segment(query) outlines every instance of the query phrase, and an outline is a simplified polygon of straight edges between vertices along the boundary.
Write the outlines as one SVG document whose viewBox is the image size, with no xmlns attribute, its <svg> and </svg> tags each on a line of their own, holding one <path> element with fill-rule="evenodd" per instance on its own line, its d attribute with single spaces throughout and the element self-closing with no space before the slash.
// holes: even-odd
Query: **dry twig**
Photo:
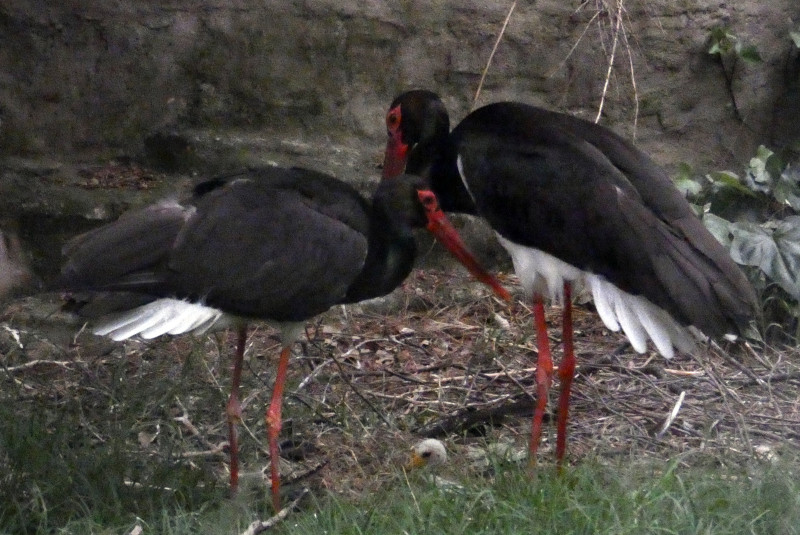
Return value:
<svg viewBox="0 0 800 535">
<path fill-rule="evenodd" d="M 301 492 L 299 496 L 272 517 L 265 521 L 259 520 L 252 522 L 244 532 L 242 532 L 242 535 L 256 535 L 270 529 L 285 519 L 289 514 L 309 492 L 309 488 L 304 488 Z"/>
</svg>

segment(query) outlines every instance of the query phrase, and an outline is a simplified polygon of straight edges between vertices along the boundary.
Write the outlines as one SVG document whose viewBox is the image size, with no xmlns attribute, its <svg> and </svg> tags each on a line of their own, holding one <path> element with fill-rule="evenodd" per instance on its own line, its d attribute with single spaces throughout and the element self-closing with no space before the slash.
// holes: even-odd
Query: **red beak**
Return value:
<svg viewBox="0 0 800 535">
<path fill-rule="evenodd" d="M 455 256 L 470 272 L 476 279 L 492 288 L 495 294 L 505 301 L 510 301 L 511 297 L 509 293 L 497 279 L 480 266 L 478 262 L 466 248 L 457 232 L 440 208 L 435 194 L 429 190 L 418 190 L 418 197 L 424 206 L 428 220 L 427 230 Z"/>
<path fill-rule="evenodd" d="M 390 135 L 386 146 L 383 165 L 382 175 L 382 179 L 394 178 L 404 172 L 408 155 L 409 146 L 402 141 L 399 130 Z"/>
</svg>

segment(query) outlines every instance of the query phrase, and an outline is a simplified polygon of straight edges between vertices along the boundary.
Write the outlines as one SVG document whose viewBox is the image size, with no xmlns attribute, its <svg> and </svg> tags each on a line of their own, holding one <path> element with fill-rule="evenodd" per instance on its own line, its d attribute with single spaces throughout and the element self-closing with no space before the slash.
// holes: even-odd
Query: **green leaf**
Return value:
<svg viewBox="0 0 800 535">
<path fill-rule="evenodd" d="M 744 46 L 737 50 L 738 55 L 745 61 L 752 64 L 759 63 L 763 61 L 755 45 L 748 45 Z"/>
<path fill-rule="evenodd" d="M 710 34 L 711 47 L 709 49 L 708 53 L 712 55 L 720 55 L 728 53 L 733 48 L 733 44 L 736 40 L 735 36 L 729 32 L 727 28 L 723 27 L 716 27 L 711 29 Z"/>
<path fill-rule="evenodd" d="M 721 26 L 716 26 L 710 30 L 710 35 L 711 39 L 718 42 L 724 39 L 730 35 L 725 27 Z"/>
<path fill-rule="evenodd" d="M 774 152 L 765 146 L 761 144 L 757 149 L 756 154 L 754 158 L 756 158 L 765 162 L 772 156 L 773 156 Z"/>
<path fill-rule="evenodd" d="M 772 153 L 766 158 L 765 165 L 766 170 L 774 180 L 778 179 L 782 174 L 787 167 L 787 165 L 784 160 L 780 155 Z"/>
<path fill-rule="evenodd" d="M 789 33 L 790 37 L 794 43 L 797 48 L 800 48 L 800 31 L 790 31 Z"/>
<path fill-rule="evenodd" d="M 692 178 L 679 176 L 673 179 L 673 183 L 678 190 L 687 198 L 692 198 L 698 195 L 702 190 L 702 185 Z"/>
<path fill-rule="evenodd" d="M 784 170 L 776 184 L 773 192 L 776 200 L 781 203 L 789 205 L 794 211 L 800 213 L 800 168 L 795 168 L 789 167 Z"/>
<path fill-rule="evenodd" d="M 749 196 L 754 196 L 754 193 L 746 185 L 742 184 L 739 178 L 736 174 L 729 171 L 718 171 L 707 174 L 706 176 L 713 184 L 715 191 L 718 191 L 728 189 Z"/>
<path fill-rule="evenodd" d="M 707 177 L 712 183 L 732 186 L 735 185 L 740 185 L 738 175 L 730 171 L 715 171 L 708 174 Z"/>
<path fill-rule="evenodd" d="M 721 244 L 727 248 L 731 243 L 731 231 L 730 233 L 731 222 L 710 212 L 704 215 L 702 219 L 704 225 Z"/>
<path fill-rule="evenodd" d="M 791 216 L 774 224 L 774 230 L 752 223 L 736 222 L 729 227 L 733 238 L 730 245 L 730 252 L 733 259 L 740 264 L 757 267 L 795 299 L 800 299 L 800 216 Z"/>
<path fill-rule="evenodd" d="M 678 164 L 677 173 L 675 179 L 682 179 L 691 178 L 694 174 L 694 170 L 690 164 L 686 162 L 681 162 Z"/>
<path fill-rule="evenodd" d="M 751 190 L 757 191 L 765 193 L 769 193 L 772 188 L 773 182 L 773 177 L 767 168 L 767 162 L 774 153 L 762 145 L 758 149 L 756 156 L 751 159 L 745 174 L 745 182 Z"/>
</svg>

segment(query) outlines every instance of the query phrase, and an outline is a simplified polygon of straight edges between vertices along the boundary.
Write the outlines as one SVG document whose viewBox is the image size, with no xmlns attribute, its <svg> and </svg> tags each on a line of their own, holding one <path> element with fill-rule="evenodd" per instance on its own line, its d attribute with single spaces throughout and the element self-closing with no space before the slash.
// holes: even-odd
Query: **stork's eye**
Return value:
<svg viewBox="0 0 800 535">
<path fill-rule="evenodd" d="M 438 201 L 435 195 L 432 191 L 428 190 L 417 190 L 417 195 L 419 200 L 425 209 L 430 212 L 438 210 Z"/>
<path fill-rule="evenodd" d="M 387 115 L 386 120 L 387 127 L 390 131 L 394 131 L 400 126 L 401 120 L 401 111 L 399 105 L 389 111 Z"/>
<path fill-rule="evenodd" d="M 423 458 L 427 458 L 431 456 L 432 452 L 428 451 L 426 451 L 421 454 L 422 459 Z"/>
</svg>

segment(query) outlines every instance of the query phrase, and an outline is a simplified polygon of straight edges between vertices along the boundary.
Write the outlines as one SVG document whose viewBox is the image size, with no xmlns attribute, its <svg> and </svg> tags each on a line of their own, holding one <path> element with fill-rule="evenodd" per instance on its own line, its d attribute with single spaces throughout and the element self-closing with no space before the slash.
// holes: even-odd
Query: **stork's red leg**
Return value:
<svg viewBox="0 0 800 535">
<path fill-rule="evenodd" d="M 533 466 L 536 462 L 536 454 L 541 438 L 543 417 L 547 402 L 549 389 L 552 382 L 553 369 L 544 311 L 544 304 L 541 296 L 534 295 L 534 320 L 536 324 L 538 356 L 536 376 L 537 390 L 537 399 L 533 418 L 531 434 L 529 463 Z"/>
<path fill-rule="evenodd" d="M 247 329 L 246 325 L 241 325 L 237 332 L 238 337 L 236 350 L 233 363 L 231 391 L 226 409 L 226 413 L 228 421 L 229 433 L 230 467 L 230 490 L 232 495 L 236 495 L 238 488 L 239 465 L 238 458 L 238 443 L 237 424 L 241 422 L 241 406 L 239 396 L 239 391 L 244 353 L 247 336 Z"/>
<path fill-rule="evenodd" d="M 556 460 L 560 469 L 566 450 L 566 429 L 571 389 L 576 363 L 576 359 L 574 354 L 571 299 L 571 286 L 569 282 L 564 282 L 564 302 L 562 332 L 564 358 L 558 370 L 561 387 L 557 418 Z"/>
<path fill-rule="evenodd" d="M 279 466 L 278 438 L 281 428 L 281 410 L 282 398 L 291 350 L 291 344 L 282 349 L 278 366 L 274 388 L 270 404 L 265 416 L 269 444 L 271 468 L 271 482 L 273 505 L 276 512 L 280 510 L 279 481 L 280 477 Z"/>
</svg>

